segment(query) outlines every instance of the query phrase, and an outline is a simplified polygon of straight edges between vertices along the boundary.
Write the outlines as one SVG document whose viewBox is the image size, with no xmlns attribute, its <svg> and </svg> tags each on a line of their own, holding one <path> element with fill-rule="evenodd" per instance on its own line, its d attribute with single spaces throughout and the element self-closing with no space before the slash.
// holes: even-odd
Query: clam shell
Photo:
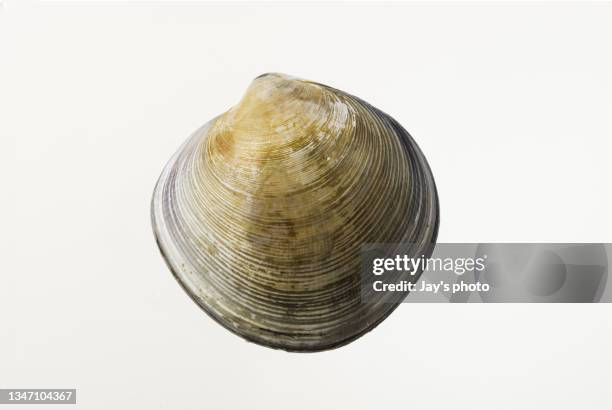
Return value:
<svg viewBox="0 0 612 410">
<path fill-rule="evenodd" d="M 372 329 L 391 313 L 398 303 L 381 294 L 373 301 L 362 303 L 360 295 L 361 246 L 367 243 L 414 243 L 415 255 L 430 255 L 437 236 L 439 215 L 436 188 L 429 166 L 413 139 L 394 119 L 356 97 L 328 86 L 279 74 L 266 74 L 255 79 L 238 105 L 199 128 L 180 148 L 165 167 L 155 188 L 152 203 L 152 222 L 159 247 L 174 276 L 195 302 L 220 324 L 246 339 L 266 346 L 293 351 L 318 351 L 346 344 Z"/>
</svg>

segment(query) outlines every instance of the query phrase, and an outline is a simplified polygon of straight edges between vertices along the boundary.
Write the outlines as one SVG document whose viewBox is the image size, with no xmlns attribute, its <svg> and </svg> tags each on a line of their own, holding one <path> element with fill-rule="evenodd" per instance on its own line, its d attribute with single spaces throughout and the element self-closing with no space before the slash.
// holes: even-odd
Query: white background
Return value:
<svg viewBox="0 0 612 410">
<path fill-rule="evenodd" d="M 20 3 L 8 0 L 0 8 L 0 138 L 6 159 L 2 161 L 3 255 L 0 288 L 0 388 L 78 388 L 79 407 L 89 409 L 392 409 L 609 409 L 612 402 L 612 311 L 610 305 L 403 305 L 372 333 L 339 350 L 313 354 L 290 354 L 247 343 L 214 323 L 184 294 L 167 269 L 155 245 L 149 222 L 149 203 L 155 180 L 175 149 L 196 128 L 237 102 L 253 77 L 265 72 L 277 71 L 325 83 L 355 94 L 392 115 L 413 134 L 428 158 L 437 181 L 441 204 L 440 242 L 503 241 L 612 242 L 610 171 L 612 124 L 612 5 L 572 4 L 287 5 L 168 3 Z"/>
</svg>

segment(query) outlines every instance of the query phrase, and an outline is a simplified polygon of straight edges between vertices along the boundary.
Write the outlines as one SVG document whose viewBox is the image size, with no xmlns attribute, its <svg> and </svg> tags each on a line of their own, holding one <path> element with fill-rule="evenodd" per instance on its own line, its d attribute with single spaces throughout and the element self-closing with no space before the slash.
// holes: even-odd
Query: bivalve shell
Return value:
<svg viewBox="0 0 612 410">
<path fill-rule="evenodd" d="M 156 239 L 167 264 L 181 285 L 198 305 L 223 326 L 246 339 L 266 346 L 293 351 L 318 351 L 346 344 L 372 329 L 393 311 L 398 301 L 390 303 L 382 293 L 379 300 L 362 303 L 360 296 L 361 246 L 368 243 L 415 243 L 415 254 L 429 256 L 435 243 L 439 221 L 438 199 L 432 174 L 423 154 L 412 138 L 394 119 L 356 97 L 324 85 L 279 74 L 266 74 L 255 79 L 238 105 L 207 123 L 190 137 L 166 165 L 155 188 L 152 204 L 152 218 Z"/>
</svg>

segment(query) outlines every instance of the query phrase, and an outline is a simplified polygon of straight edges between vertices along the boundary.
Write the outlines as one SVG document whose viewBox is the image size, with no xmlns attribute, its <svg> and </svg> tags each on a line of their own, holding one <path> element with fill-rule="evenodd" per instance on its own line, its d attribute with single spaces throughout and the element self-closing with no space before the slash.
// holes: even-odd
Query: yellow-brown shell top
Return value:
<svg viewBox="0 0 612 410">
<path fill-rule="evenodd" d="M 359 337 L 384 319 L 398 304 L 389 302 L 383 293 L 378 301 L 363 303 L 360 299 L 361 246 L 368 243 L 414 243 L 419 254 L 430 252 L 436 238 L 438 222 L 438 201 L 433 178 L 423 155 L 408 133 L 392 118 L 359 99 L 341 91 L 323 85 L 278 74 L 266 74 L 255 79 L 239 104 L 196 131 L 171 159 L 160 177 L 153 196 L 152 213 L 155 236 L 169 267 L 190 296 L 218 322 L 244 338 L 267 346 L 297 351 L 315 351 L 336 347 Z"/>
</svg>

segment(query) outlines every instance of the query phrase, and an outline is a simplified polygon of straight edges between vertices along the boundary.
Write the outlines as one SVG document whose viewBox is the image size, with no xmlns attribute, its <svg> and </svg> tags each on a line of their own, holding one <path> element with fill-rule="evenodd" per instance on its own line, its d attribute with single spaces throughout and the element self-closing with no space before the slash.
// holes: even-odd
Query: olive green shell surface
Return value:
<svg viewBox="0 0 612 410">
<path fill-rule="evenodd" d="M 366 243 L 414 243 L 415 255 L 430 255 L 436 240 L 439 217 L 438 199 L 434 179 L 424 156 L 412 138 L 394 119 L 356 97 L 328 86 L 279 74 L 266 74 L 255 79 L 238 105 L 207 123 L 193 134 L 174 155 L 164 169 L 155 188 L 152 203 L 152 221 L 157 243 L 172 273 L 191 298 L 216 321 L 239 336 L 265 346 L 293 351 L 319 351 L 347 344 L 375 327 L 397 307 L 398 300 L 390 301 L 393 295 L 382 293 L 364 303 L 361 299 L 361 248 Z"/>
</svg>

